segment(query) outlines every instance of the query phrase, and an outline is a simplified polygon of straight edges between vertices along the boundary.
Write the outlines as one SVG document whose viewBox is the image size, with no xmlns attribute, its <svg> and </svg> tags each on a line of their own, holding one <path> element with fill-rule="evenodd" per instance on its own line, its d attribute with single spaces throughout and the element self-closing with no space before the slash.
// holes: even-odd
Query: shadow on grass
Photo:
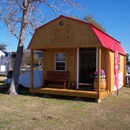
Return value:
<svg viewBox="0 0 130 130">
<path fill-rule="evenodd" d="M 9 88 L 9 85 L 4 85 L 6 84 L 2 83 L 0 85 L 0 94 L 6 94 Z"/>
<path fill-rule="evenodd" d="M 19 85 L 18 88 L 18 94 L 21 95 L 31 95 L 31 93 L 29 93 L 29 88 L 27 88 L 21 85 Z M 0 87 L 0 94 L 7 94 L 8 88 L 9 90 L 9 85 L 7 85 L 1 84 Z"/>
<path fill-rule="evenodd" d="M 126 84 L 122 87 L 130 88 L 130 84 Z"/>
<path fill-rule="evenodd" d="M 90 102 L 94 103 L 96 100 L 97 99 L 91 98 L 81 98 L 83 97 L 79 98 L 81 97 L 68 96 L 58 95 L 44 94 L 35 94 L 33 95 L 41 98 L 47 98 L 51 99 L 62 100 L 74 101 L 78 101 L 81 102 L 79 101 L 86 102 Z"/>
<path fill-rule="evenodd" d="M 21 85 L 19 85 L 18 88 L 18 94 L 20 95 L 29 96 L 33 96 L 31 95 L 36 96 L 40 98 L 51 98 L 49 99 L 53 98 L 51 99 L 63 100 L 76 101 L 91 102 L 95 102 L 95 99 L 91 98 L 83 98 L 68 96 L 57 95 L 53 95 L 47 94 L 48 95 L 42 94 L 32 94 L 29 92 L 29 88 L 27 88 Z M 9 85 L 3 85 L 5 84 L 1 85 L 0 86 L 0 94 L 7 94 L 8 88 L 9 90 Z"/>
<path fill-rule="evenodd" d="M 21 95 L 27 95 L 28 96 L 32 94 L 29 92 L 29 88 L 27 88 L 21 85 L 19 85 L 18 90 L 18 94 Z"/>
</svg>

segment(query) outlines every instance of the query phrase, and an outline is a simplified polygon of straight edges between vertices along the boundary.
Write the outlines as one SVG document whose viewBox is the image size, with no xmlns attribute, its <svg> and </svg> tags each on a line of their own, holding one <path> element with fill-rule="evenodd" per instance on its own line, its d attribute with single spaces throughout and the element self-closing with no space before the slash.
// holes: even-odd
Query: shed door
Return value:
<svg viewBox="0 0 130 130">
<path fill-rule="evenodd" d="M 80 48 L 79 51 L 79 83 L 88 83 L 93 84 L 94 77 L 94 73 L 96 69 L 96 48 Z"/>
</svg>

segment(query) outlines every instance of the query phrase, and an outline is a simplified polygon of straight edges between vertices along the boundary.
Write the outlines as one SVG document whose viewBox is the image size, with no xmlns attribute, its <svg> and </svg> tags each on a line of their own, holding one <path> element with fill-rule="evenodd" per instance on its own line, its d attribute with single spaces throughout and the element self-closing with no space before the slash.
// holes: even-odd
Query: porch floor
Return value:
<svg viewBox="0 0 130 130">
<path fill-rule="evenodd" d="M 69 89 L 55 88 L 30 88 L 29 91 L 30 93 L 45 94 L 55 95 L 70 96 L 76 97 L 87 98 L 94 98 L 98 100 L 102 99 L 108 96 L 109 95 L 107 91 L 101 92 L 100 91 L 100 95 L 96 93 L 98 92 L 94 91 L 87 90 L 73 89 Z"/>
</svg>

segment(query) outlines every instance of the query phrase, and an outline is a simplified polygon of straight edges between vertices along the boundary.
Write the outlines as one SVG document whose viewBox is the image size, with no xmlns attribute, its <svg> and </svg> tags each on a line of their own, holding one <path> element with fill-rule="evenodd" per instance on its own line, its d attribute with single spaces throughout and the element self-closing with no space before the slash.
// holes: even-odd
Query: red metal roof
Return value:
<svg viewBox="0 0 130 130">
<path fill-rule="evenodd" d="M 91 26 L 91 27 L 98 38 L 103 47 L 104 47 L 113 51 L 114 51 L 114 50 L 117 45 L 117 48 L 118 52 L 124 55 L 126 55 L 126 54 L 122 46 L 121 47 L 121 43 L 115 39 L 103 32 L 98 29 L 92 25 Z"/>
<path fill-rule="evenodd" d="M 102 46 L 110 50 L 114 51 L 116 45 L 117 47 L 117 49 L 120 54 L 126 55 L 126 54 L 120 42 L 113 38 L 107 34 L 103 32 L 90 23 L 87 23 L 87 22 L 72 18 L 61 15 L 62 16 L 60 16 L 57 18 L 51 21 L 44 25 L 43 26 L 47 25 L 56 20 L 62 17 L 68 19 L 78 22 L 89 25 L 92 29 L 96 35 L 100 42 Z M 36 30 L 42 27 L 42 26 L 36 29 Z"/>
</svg>

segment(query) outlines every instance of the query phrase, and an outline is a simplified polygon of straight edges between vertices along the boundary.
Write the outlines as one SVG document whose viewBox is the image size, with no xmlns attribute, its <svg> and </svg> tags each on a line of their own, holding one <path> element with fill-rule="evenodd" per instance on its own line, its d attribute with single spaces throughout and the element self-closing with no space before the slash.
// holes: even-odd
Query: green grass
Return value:
<svg viewBox="0 0 130 130">
<path fill-rule="evenodd" d="M 101 103 L 96 103 L 92 100 L 88 99 L 84 99 L 83 101 L 76 101 L 71 97 L 57 96 L 53 96 L 49 98 L 46 98 L 41 95 L 33 96 L 29 94 L 28 89 L 24 88 L 20 85 L 19 94 L 20 95 L 16 96 L 8 95 L 0 93 L 0 130 L 129 130 L 130 128 L 130 88 L 126 87 L 123 87 L 120 91 L 118 97 L 115 92 L 115 94 L 103 99 Z"/>
</svg>

